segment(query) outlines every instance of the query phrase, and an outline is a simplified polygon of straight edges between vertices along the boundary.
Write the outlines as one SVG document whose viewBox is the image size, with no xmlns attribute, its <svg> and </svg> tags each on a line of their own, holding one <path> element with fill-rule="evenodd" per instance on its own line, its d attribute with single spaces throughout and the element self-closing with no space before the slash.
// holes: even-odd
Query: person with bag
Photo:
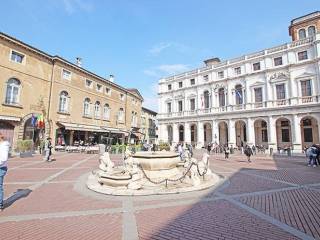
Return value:
<svg viewBox="0 0 320 240">
<path fill-rule="evenodd" d="M 45 153 L 45 161 L 49 162 L 53 161 L 50 158 L 51 154 L 52 156 L 52 152 L 51 148 L 52 149 L 51 139 L 52 138 L 48 137 L 45 143 L 44 149 Z"/>
<path fill-rule="evenodd" d="M 246 145 L 245 148 L 244 153 L 247 157 L 248 162 L 251 162 L 250 158 L 253 154 L 252 150 L 250 146 Z"/>
<path fill-rule="evenodd" d="M 8 141 L 6 141 L 4 136 L 1 132 L 0 135 L 0 210 L 1 212 L 4 208 L 3 195 L 4 197 L 3 190 L 3 186 L 4 176 L 6 175 L 7 171 L 7 164 L 9 153 L 9 151 L 10 145 Z"/>
</svg>

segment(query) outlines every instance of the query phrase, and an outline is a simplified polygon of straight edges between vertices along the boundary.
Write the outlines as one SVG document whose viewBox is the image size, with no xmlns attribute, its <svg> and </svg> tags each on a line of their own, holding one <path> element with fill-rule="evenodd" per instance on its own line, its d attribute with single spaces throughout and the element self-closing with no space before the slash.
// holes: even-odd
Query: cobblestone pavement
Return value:
<svg viewBox="0 0 320 240">
<path fill-rule="evenodd" d="M 320 239 L 320 168 L 311 168 L 306 166 L 306 160 L 302 157 L 292 157 L 280 156 L 272 158 L 266 155 L 255 155 L 250 164 L 243 155 L 231 155 L 230 160 L 225 160 L 222 155 L 211 155 L 210 168 L 225 178 L 220 185 L 203 191 L 171 195 L 128 197 L 105 196 L 86 189 L 85 183 L 88 173 L 98 167 L 98 155 L 59 153 L 55 155 L 56 161 L 49 163 L 43 161 L 39 155 L 29 158 L 10 158 L 9 163 L 9 170 L 5 180 L 5 209 L 0 215 L 1 239 L 33 239 L 147 239 Z M 112 159 L 119 165 L 122 161 L 120 155 L 113 155 Z M 195 157 L 200 158 L 202 152 L 198 151 Z"/>
</svg>

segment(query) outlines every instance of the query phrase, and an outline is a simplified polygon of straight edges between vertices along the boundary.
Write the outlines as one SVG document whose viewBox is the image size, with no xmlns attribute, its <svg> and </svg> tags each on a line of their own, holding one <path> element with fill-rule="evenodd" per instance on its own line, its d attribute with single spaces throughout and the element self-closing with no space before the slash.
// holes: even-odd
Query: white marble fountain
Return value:
<svg viewBox="0 0 320 240">
<path fill-rule="evenodd" d="M 101 193 L 113 195 L 146 195 L 159 194 L 180 193 L 205 189 L 215 185 L 220 181 L 220 177 L 209 169 L 209 155 L 205 153 L 200 161 L 190 157 L 189 151 L 186 151 L 185 161 L 181 161 L 178 153 L 162 151 L 156 152 L 138 152 L 134 154 L 126 150 L 124 164 L 121 166 L 115 166 L 111 160 L 108 152 L 105 152 L 100 158 L 100 163 L 99 168 L 90 174 L 87 181 L 87 187 L 92 190 Z"/>
</svg>

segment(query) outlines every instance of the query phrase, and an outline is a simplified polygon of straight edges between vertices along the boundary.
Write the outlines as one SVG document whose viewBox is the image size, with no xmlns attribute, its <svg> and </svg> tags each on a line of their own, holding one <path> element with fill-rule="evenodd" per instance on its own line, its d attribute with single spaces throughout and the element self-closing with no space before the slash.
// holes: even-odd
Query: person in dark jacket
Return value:
<svg viewBox="0 0 320 240">
<path fill-rule="evenodd" d="M 251 159 L 250 159 L 253 154 L 252 150 L 250 146 L 246 145 L 245 147 L 244 154 L 247 156 L 248 162 L 251 162 Z"/>
</svg>

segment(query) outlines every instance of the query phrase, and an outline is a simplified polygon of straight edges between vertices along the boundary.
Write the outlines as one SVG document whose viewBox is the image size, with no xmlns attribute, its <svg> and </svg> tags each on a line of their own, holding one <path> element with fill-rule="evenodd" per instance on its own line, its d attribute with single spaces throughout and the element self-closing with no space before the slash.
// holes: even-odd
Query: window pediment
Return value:
<svg viewBox="0 0 320 240">
<path fill-rule="evenodd" d="M 250 86 L 251 88 L 259 86 L 262 86 L 266 83 L 262 81 L 257 81 Z"/>
<path fill-rule="evenodd" d="M 294 79 L 296 80 L 300 80 L 309 78 L 313 78 L 315 75 L 316 74 L 305 72 L 303 74 L 299 75 Z"/>
<path fill-rule="evenodd" d="M 273 73 L 270 75 L 268 77 L 270 83 L 285 81 L 287 81 L 289 78 L 289 72 L 284 72 L 284 71 L 282 72 L 277 72 Z"/>
</svg>

